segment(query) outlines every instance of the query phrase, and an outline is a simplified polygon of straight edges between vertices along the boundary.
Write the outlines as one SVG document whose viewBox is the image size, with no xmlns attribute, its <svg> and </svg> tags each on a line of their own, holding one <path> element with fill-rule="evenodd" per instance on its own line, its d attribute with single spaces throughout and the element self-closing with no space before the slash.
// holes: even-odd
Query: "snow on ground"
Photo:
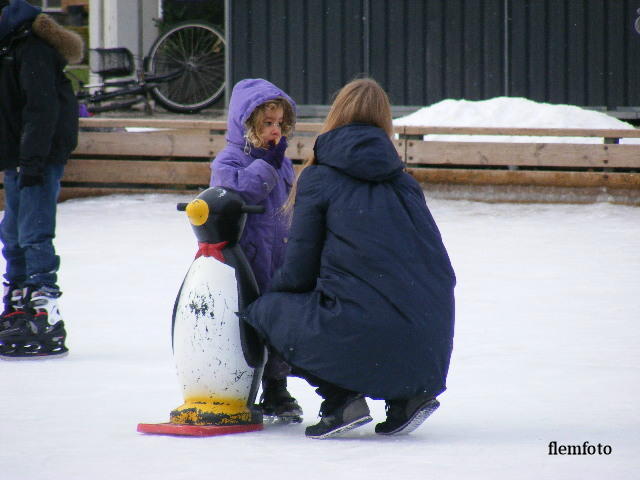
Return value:
<svg viewBox="0 0 640 480">
<path fill-rule="evenodd" d="M 137 422 L 162 422 L 182 402 L 170 349 L 170 319 L 174 298 L 197 247 L 185 215 L 175 210 L 175 203 L 190 199 L 173 195 L 138 195 L 76 200 L 60 203 L 57 244 L 63 262 L 59 281 L 64 291 L 62 306 L 69 333 L 70 355 L 63 360 L 0 362 L 0 479 L 5 480 L 70 480 L 238 478 L 373 479 L 435 478 L 442 479 L 637 478 L 640 420 L 636 409 L 639 396 L 640 240 L 640 208 L 601 203 L 589 205 L 491 204 L 449 200 L 428 200 L 458 274 L 456 339 L 447 392 L 441 396 L 442 408 L 412 435 L 394 438 L 377 438 L 372 427 L 384 418 L 383 402 L 370 400 L 374 422 L 339 439 L 320 441 L 304 438 L 304 427 L 315 421 L 320 400 L 306 383 L 294 378 L 291 389 L 306 411 L 303 425 L 266 427 L 265 431 L 202 439 L 147 436 L 136 433 Z M 552 440 L 562 444 L 607 444 L 613 449 L 609 456 L 548 456 L 548 445 Z"/>
<path fill-rule="evenodd" d="M 582 128 L 605 129 L 634 129 L 633 125 L 617 119 L 604 113 L 569 105 L 540 103 L 525 98 L 511 97 L 497 97 L 491 99 L 479 101 L 446 99 L 432 105 L 424 107 L 409 115 L 394 119 L 394 126 L 432 126 L 477 127 L 529 128 Z M 571 137 L 484 136 L 426 135 L 423 139 L 434 141 L 471 141 L 516 142 L 579 143 L 603 143 L 602 138 Z M 620 143 L 640 143 L 640 139 L 622 139 Z"/>
</svg>

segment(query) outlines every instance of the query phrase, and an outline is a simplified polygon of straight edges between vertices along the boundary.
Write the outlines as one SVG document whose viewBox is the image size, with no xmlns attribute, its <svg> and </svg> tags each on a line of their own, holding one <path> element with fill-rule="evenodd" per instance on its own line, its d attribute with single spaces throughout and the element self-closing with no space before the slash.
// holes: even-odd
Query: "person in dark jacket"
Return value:
<svg viewBox="0 0 640 480">
<path fill-rule="evenodd" d="M 228 116 L 227 145 L 215 158 L 212 164 L 211 186 L 219 186 L 238 192 L 248 204 L 265 206 L 265 213 L 258 215 L 249 215 L 240 242 L 254 273 L 260 292 L 267 291 L 274 272 L 282 263 L 288 235 L 288 222 L 281 209 L 288 196 L 294 177 L 292 162 L 285 154 L 287 147 L 287 136 L 291 134 L 295 125 L 295 102 L 285 92 L 264 79 L 243 79 L 234 86 L 230 101 Z M 267 421 L 277 421 L 281 423 L 297 423 L 301 421 L 302 409 L 287 389 L 287 378 L 291 368 L 276 352 L 270 351 L 264 370 L 260 406 Z"/>
<path fill-rule="evenodd" d="M 292 365 L 294 373 L 309 381 L 323 399 L 318 424 L 307 427 L 306 436 L 325 439 L 372 420 L 364 397 L 386 400 L 387 419 L 376 426 L 376 433 L 386 435 L 408 433 L 421 424 L 439 405 L 435 397 L 444 391 L 453 343 L 455 275 L 437 226 L 427 207 L 422 190 L 416 181 L 406 173 L 390 137 L 393 133 L 389 101 L 383 89 L 373 79 L 360 79 L 347 84 L 337 95 L 315 144 L 313 158 L 300 175 L 291 197 L 294 201 L 291 229 L 283 266 L 274 276 L 269 292 L 259 298 L 241 315 Z"/>
<path fill-rule="evenodd" d="M 0 166 L 4 172 L 4 216 L 0 225 L 0 238 L 3 244 L 2 252 L 6 261 L 4 309 L 0 322 L 0 355 L 11 357 L 61 356 L 67 352 L 65 344 L 66 333 L 57 304 L 60 291 L 56 281 L 60 261 L 55 252 L 52 240 L 55 235 L 56 204 L 65 163 L 77 143 L 78 123 L 78 106 L 69 81 L 63 71 L 66 63 L 81 61 L 84 44 L 78 35 L 61 27 L 52 19 L 24 0 L 1 1 L 0 32 Z"/>
</svg>

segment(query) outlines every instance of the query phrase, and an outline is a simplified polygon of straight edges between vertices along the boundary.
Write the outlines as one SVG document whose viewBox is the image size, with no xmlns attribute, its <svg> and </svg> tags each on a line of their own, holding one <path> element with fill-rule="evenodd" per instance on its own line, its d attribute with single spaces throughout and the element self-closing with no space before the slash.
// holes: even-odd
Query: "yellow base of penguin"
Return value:
<svg viewBox="0 0 640 480">
<path fill-rule="evenodd" d="M 239 425 L 257 423 L 262 423 L 262 416 L 259 411 L 253 411 L 248 408 L 246 404 L 246 400 L 240 399 L 208 398 L 200 399 L 189 399 L 182 405 L 171 412 L 170 417 L 170 422 L 177 424 L 200 425 Z"/>
</svg>

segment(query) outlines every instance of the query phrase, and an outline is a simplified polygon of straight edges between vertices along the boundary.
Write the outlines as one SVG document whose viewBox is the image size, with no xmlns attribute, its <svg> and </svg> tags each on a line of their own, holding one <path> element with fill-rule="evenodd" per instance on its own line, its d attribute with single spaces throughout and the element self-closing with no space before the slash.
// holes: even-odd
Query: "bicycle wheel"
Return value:
<svg viewBox="0 0 640 480">
<path fill-rule="evenodd" d="M 183 72 L 179 77 L 168 81 L 161 81 L 159 85 L 151 90 L 152 95 L 162 106 L 171 111 L 182 113 L 193 113 L 201 110 L 214 103 L 224 93 L 225 83 L 225 39 L 212 25 L 198 22 L 185 22 L 175 26 L 159 37 L 152 46 L 149 52 L 147 70 L 150 75 L 165 75 L 178 70 Z"/>
</svg>

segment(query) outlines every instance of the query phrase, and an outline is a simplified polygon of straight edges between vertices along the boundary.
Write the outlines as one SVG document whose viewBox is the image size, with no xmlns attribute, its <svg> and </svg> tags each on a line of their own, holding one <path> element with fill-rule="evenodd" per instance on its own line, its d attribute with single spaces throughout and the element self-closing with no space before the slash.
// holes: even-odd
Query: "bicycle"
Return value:
<svg viewBox="0 0 640 480">
<path fill-rule="evenodd" d="M 211 25 L 203 22 L 184 22 L 174 26 L 156 39 L 142 62 L 142 69 L 137 68 L 133 54 L 126 48 L 98 48 L 89 50 L 89 65 L 91 72 L 101 77 L 101 83 L 87 85 L 70 72 L 78 84 L 76 95 L 80 104 L 85 106 L 89 114 L 127 108 L 144 101 L 146 109 L 150 111 L 150 97 L 169 111 L 180 113 L 196 113 L 216 102 L 225 90 L 225 41 L 223 35 Z M 120 80 L 108 80 L 120 76 Z"/>
</svg>

